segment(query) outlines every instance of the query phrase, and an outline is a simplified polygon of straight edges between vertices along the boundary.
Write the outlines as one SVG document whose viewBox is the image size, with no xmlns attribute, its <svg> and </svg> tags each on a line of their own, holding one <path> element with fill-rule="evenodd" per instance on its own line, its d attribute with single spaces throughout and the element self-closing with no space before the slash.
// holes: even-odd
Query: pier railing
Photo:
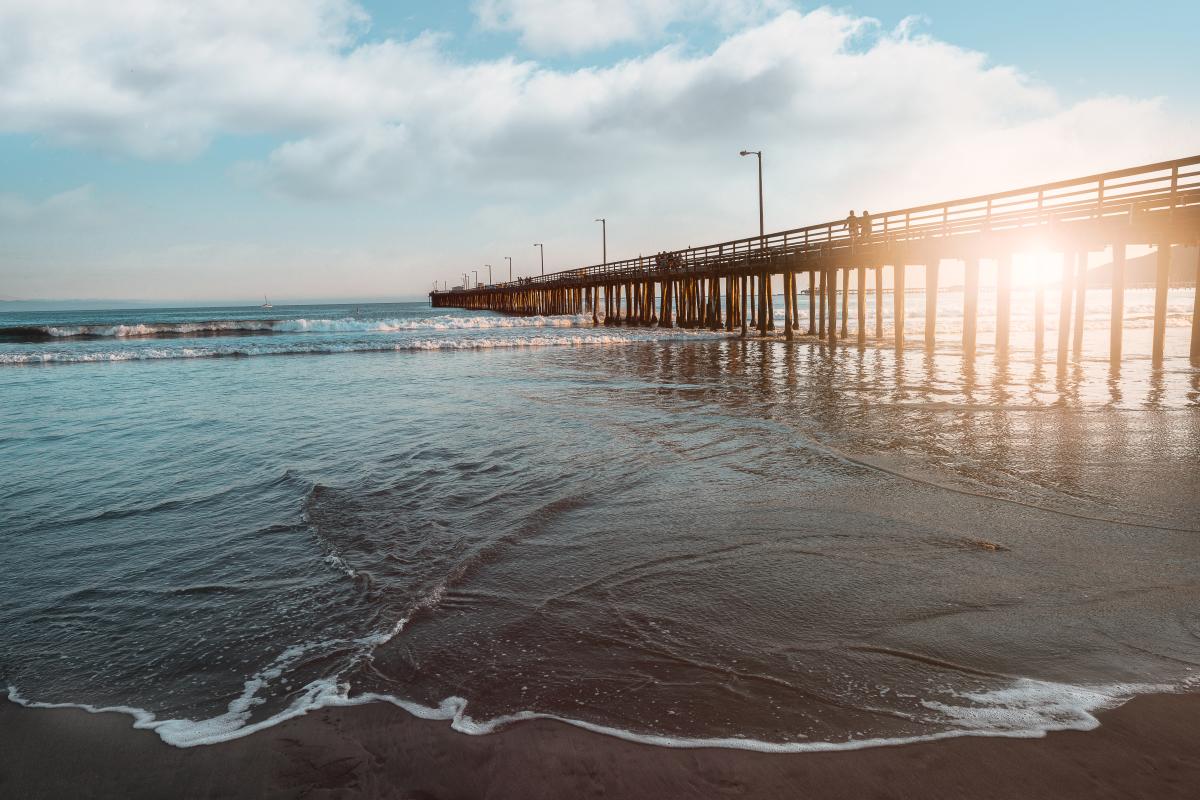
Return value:
<svg viewBox="0 0 1200 800">
<path fill-rule="evenodd" d="M 585 266 L 461 291 L 503 291 L 518 287 L 611 282 L 665 275 L 698 274 L 736 269 L 741 261 L 748 264 L 772 257 L 803 256 L 848 256 L 856 249 L 991 233 L 1010 233 L 1084 221 L 1123 218 L 1135 219 L 1137 215 L 1200 206 L 1200 155 L 995 193 L 883 212 L 870 217 L 870 233 L 852 233 L 847 218 L 669 252 L 674 256 L 670 270 L 659 267 L 653 255 Z"/>
</svg>

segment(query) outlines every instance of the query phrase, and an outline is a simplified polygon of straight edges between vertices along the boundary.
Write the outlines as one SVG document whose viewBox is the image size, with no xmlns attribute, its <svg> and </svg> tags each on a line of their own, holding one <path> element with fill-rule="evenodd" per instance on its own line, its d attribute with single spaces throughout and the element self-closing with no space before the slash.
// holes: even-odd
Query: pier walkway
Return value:
<svg viewBox="0 0 1200 800">
<path fill-rule="evenodd" d="M 904 292 L 907 268 L 922 266 L 927 286 L 937 286 L 940 261 L 961 260 L 965 270 L 962 346 L 968 356 L 976 352 L 981 260 L 997 261 L 996 352 L 1008 352 L 1013 258 L 1016 253 L 1062 254 L 1061 285 L 1071 289 L 1060 293 L 1058 357 L 1064 365 L 1074 328 L 1076 351 L 1081 341 L 1088 253 L 1113 248 L 1110 357 L 1119 364 L 1123 329 L 1126 248 L 1132 244 L 1157 247 L 1152 359 L 1161 363 L 1164 345 L 1171 246 L 1200 243 L 1200 155 L 1095 175 L 876 214 L 857 231 L 844 219 L 697 247 L 571 269 L 517 281 L 430 293 L 432 306 L 491 310 L 511 314 L 591 314 L 594 324 L 677 326 L 776 335 L 771 285 L 782 275 L 785 338 L 809 334 L 832 344 L 846 338 L 852 280 L 856 295 L 857 342 L 864 345 L 870 332 L 866 314 L 866 293 L 875 291 L 874 338 L 883 339 L 883 285 L 885 269 L 892 272 L 896 347 L 906 346 Z M 937 292 L 926 291 L 925 345 L 932 346 L 937 317 Z M 1035 297 L 1035 348 L 1044 347 L 1044 286 Z M 1193 363 L 1200 363 L 1200 320 L 1193 310 L 1190 353 Z M 808 327 L 800 330 L 801 276 L 807 276 Z"/>
</svg>

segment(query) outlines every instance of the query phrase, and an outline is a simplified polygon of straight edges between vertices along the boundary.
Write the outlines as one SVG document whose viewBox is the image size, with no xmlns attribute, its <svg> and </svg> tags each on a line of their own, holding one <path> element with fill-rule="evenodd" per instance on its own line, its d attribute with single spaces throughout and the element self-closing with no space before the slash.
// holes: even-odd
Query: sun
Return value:
<svg viewBox="0 0 1200 800">
<path fill-rule="evenodd" d="M 1051 250 L 1046 245 L 1038 244 L 1028 250 L 1017 253 L 1013 256 L 1012 286 L 1026 288 L 1044 287 L 1061 279 L 1062 254 Z"/>
</svg>

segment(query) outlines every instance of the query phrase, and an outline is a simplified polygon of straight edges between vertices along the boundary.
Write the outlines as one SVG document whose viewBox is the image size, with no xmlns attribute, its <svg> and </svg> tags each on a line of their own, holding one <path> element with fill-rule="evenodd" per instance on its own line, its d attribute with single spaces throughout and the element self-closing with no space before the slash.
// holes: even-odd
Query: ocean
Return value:
<svg viewBox="0 0 1200 800">
<path fill-rule="evenodd" d="M 957 346 L 962 294 L 943 292 L 938 350 L 920 347 L 923 295 L 907 294 L 909 347 L 749 340 L 719 332 L 591 326 L 590 316 L 522 318 L 430 308 L 427 303 L 0 313 L 0 685 L 20 704 L 121 710 L 174 746 L 193 746 L 236 738 L 323 706 L 386 702 L 474 735 L 540 716 L 651 744 L 795 751 L 850 748 L 960 735 L 1028 736 L 1097 724 L 1093 713 L 1142 692 L 1194 689 L 1200 651 L 1200 372 L 1186 360 L 1194 290 L 1170 291 L 1166 362 L 1157 370 L 1149 362 L 1152 291 L 1128 291 L 1125 360 L 1117 373 L 1107 365 L 1108 291 L 1089 291 L 1083 357 L 1055 370 L 1057 290 L 1048 291 L 1046 354 L 1032 353 L 1031 293 L 1014 294 L 1014 354 L 1002 362 L 990 351 L 992 298 L 983 297 L 979 357 L 965 362 Z"/>
</svg>

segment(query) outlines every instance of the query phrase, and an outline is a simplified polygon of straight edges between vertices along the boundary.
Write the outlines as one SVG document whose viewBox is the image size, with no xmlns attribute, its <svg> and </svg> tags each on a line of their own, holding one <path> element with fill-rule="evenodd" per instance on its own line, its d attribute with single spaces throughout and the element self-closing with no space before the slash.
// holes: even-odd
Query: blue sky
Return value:
<svg viewBox="0 0 1200 800">
<path fill-rule="evenodd" d="M 537 268 L 533 241 L 545 241 L 550 269 L 594 262 L 599 256 L 597 216 L 609 217 L 609 252 L 615 257 L 744 235 L 756 224 L 752 166 L 735 155 L 743 147 L 765 149 L 767 226 L 778 229 L 843 215 L 849 206 L 892 207 L 1200 152 L 1194 46 L 1200 6 L 1178 2 L 1113 7 L 1084 2 L 972 4 L 922 0 L 820 6 L 775 0 L 506 0 L 429 4 L 313 0 L 127 4 L 102 0 L 10 0 L 0 7 L 0 298 L 113 298 L 174 301 L 365 299 L 411 296 L 511 254 L 521 275 Z"/>
</svg>

